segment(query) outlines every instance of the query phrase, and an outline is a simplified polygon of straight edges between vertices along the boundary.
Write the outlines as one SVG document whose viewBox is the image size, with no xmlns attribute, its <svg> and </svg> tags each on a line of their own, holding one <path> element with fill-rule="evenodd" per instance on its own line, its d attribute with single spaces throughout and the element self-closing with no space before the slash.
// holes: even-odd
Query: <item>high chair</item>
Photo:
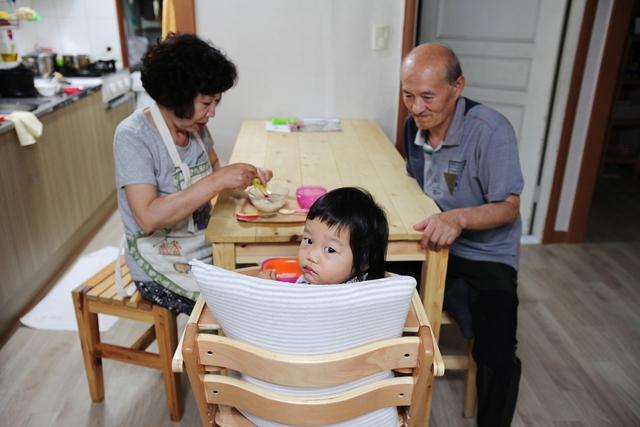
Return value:
<svg viewBox="0 0 640 427">
<path fill-rule="evenodd" d="M 429 414 L 425 411 L 432 392 L 433 377 L 444 374 L 444 365 L 418 294 L 414 289 L 409 311 L 404 321 L 404 336 L 368 343 L 349 350 L 314 356 L 283 354 L 213 333 L 220 328 L 201 295 L 189 320 L 180 345 L 174 356 L 173 370 L 179 372 L 186 368 L 204 426 L 242 427 L 255 425 L 244 417 L 238 409 L 281 423 L 295 425 L 323 425 L 347 420 L 382 407 L 398 406 L 398 426 L 427 426 Z M 216 374 L 227 369 L 238 371 L 269 382 L 296 387 L 318 387 L 344 383 L 382 371 L 395 370 L 402 373 L 394 378 L 381 380 L 335 395 L 311 398 L 278 393 L 235 378 Z M 257 268 L 243 271 L 249 275 L 257 274 Z"/>
<path fill-rule="evenodd" d="M 106 358 L 160 370 L 163 375 L 170 419 L 178 422 L 182 417 L 184 409 L 180 375 L 171 370 L 172 356 L 178 345 L 176 315 L 169 310 L 153 304 L 142 298 L 137 290 L 131 297 L 122 298 L 118 295 L 115 286 L 115 260 L 72 292 L 84 362 L 92 401 L 99 402 L 105 398 L 102 358 Z M 149 323 L 151 327 L 143 333 L 137 341 L 129 347 L 120 346 L 101 342 L 98 321 L 98 313 Z M 132 280 L 123 258 L 120 259 L 124 287 L 128 286 Z M 156 339 L 158 343 L 158 353 L 145 351 Z"/>
</svg>

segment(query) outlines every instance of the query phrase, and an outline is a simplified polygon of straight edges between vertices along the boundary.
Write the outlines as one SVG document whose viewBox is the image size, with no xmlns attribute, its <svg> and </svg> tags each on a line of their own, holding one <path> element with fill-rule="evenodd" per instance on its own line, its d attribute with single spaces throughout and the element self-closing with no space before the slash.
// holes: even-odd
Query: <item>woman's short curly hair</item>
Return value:
<svg viewBox="0 0 640 427">
<path fill-rule="evenodd" d="M 192 34 L 178 34 L 172 33 L 164 40 L 160 41 L 145 54 L 142 60 L 141 81 L 147 93 L 160 105 L 171 110 L 179 118 L 191 118 L 193 114 L 193 103 L 197 95 L 214 95 L 223 93 L 235 85 L 237 80 L 237 71 L 235 65 L 219 50 L 209 43 Z"/>
</svg>

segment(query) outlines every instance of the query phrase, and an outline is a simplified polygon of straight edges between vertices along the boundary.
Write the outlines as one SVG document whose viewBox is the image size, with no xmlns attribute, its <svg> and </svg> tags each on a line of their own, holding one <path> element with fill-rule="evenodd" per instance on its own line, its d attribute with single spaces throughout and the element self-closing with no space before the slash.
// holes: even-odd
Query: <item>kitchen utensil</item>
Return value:
<svg viewBox="0 0 640 427">
<path fill-rule="evenodd" d="M 268 198 L 270 193 L 267 190 L 265 186 L 261 183 L 260 179 L 256 178 L 254 178 L 252 182 L 253 183 L 253 187 L 259 189 L 257 190 L 261 191 L 265 198 Z"/>
<path fill-rule="evenodd" d="M 285 203 L 289 190 L 287 188 L 279 186 L 269 186 L 265 189 L 270 196 L 265 197 L 264 193 L 256 187 L 249 188 L 248 193 L 250 202 L 260 211 L 265 212 L 275 212 L 282 208 Z"/>
<path fill-rule="evenodd" d="M 46 78 L 52 75 L 56 70 L 57 63 L 56 62 L 57 53 L 45 51 L 35 51 L 22 56 L 22 61 L 27 67 L 31 69 L 36 77 L 42 77 Z"/>
<path fill-rule="evenodd" d="M 244 211 L 242 212 L 237 212 L 235 215 L 237 219 L 242 220 L 247 220 L 258 219 L 259 217 L 259 213 L 257 212 L 250 212 Z"/>
<path fill-rule="evenodd" d="M 300 186 L 296 191 L 296 198 L 300 207 L 304 209 L 309 209 L 314 202 L 323 195 L 327 193 L 327 189 L 323 187 L 319 186 Z"/>
<path fill-rule="evenodd" d="M 35 85 L 35 87 L 38 92 L 41 96 L 48 97 L 53 97 L 56 93 L 57 89 L 59 85 L 58 82 L 44 82 L 40 83 L 39 81 L 39 83 Z"/>
<path fill-rule="evenodd" d="M 84 54 L 70 55 L 72 54 L 63 55 L 63 67 L 73 70 L 83 70 L 87 69 L 90 65 L 90 60 L 89 55 Z"/>
<path fill-rule="evenodd" d="M 284 282 L 295 283 L 302 273 L 299 267 L 297 258 L 271 258 L 264 260 L 261 266 L 261 271 L 268 269 L 276 269 L 276 280 Z"/>
<path fill-rule="evenodd" d="M 291 214 L 307 214 L 309 211 L 309 209 L 294 209 L 296 210 L 281 208 L 278 212 L 282 214 L 288 215 Z"/>
</svg>

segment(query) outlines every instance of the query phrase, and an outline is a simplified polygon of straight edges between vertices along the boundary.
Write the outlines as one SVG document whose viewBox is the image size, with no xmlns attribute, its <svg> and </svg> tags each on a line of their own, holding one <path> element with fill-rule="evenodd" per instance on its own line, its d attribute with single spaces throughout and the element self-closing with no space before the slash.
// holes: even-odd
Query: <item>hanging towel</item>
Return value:
<svg viewBox="0 0 640 427">
<path fill-rule="evenodd" d="M 174 0 L 163 0 L 162 15 L 162 39 L 165 40 L 169 32 L 176 32 L 176 25 L 174 5 Z"/>
<path fill-rule="evenodd" d="M 37 117 L 33 113 L 24 111 L 15 111 L 5 117 L 5 120 L 12 121 L 19 139 L 21 146 L 27 146 L 35 143 L 37 138 L 42 135 L 43 125 Z"/>
</svg>

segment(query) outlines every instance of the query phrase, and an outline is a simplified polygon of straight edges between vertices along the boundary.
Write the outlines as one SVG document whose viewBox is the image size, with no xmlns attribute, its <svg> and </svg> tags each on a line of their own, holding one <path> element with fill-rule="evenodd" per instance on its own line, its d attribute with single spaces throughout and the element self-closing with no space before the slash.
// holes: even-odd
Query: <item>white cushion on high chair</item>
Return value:
<svg viewBox="0 0 640 427">
<path fill-rule="evenodd" d="M 193 272 L 205 301 L 227 337 L 286 354 L 311 355 L 328 354 L 346 350 L 379 340 L 401 337 L 416 285 L 415 279 L 408 276 L 398 276 L 349 284 L 323 285 L 295 284 L 251 277 L 192 260 Z M 302 395 L 319 395 L 333 393 L 384 378 L 392 377 L 394 373 L 384 372 L 345 385 L 310 389 L 300 389 L 275 385 L 242 375 L 244 380 L 281 392 Z M 398 426 L 398 421 L 396 408 L 386 408 L 333 426 L 369 427 Z M 264 420 L 242 411 L 254 424 L 262 427 L 283 425 Z"/>
</svg>

